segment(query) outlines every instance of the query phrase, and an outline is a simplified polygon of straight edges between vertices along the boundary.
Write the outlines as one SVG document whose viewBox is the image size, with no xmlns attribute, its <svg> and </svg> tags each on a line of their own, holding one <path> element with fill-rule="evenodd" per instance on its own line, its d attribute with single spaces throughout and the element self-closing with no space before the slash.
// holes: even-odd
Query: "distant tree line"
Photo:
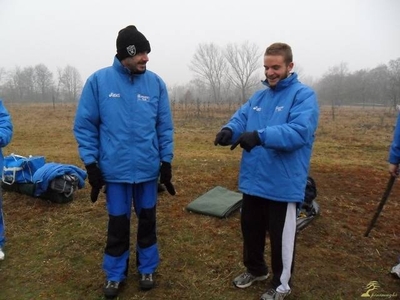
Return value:
<svg viewBox="0 0 400 300">
<path fill-rule="evenodd" d="M 364 69 L 353 72 L 349 72 L 346 62 L 332 67 L 317 81 L 313 85 L 317 92 L 320 103 L 331 105 L 332 111 L 332 117 L 335 118 L 335 108 L 344 105 L 375 106 L 384 106 L 394 108 L 400 104 L 400 58 L 388 61 L 388 64 L 382 64 L 370 70 Z"/>
<path fill-rule="evenodd" d="M 262 62 L 263 53 L 256 44 L 246 41 L 240 44 L 232 43 L 222 47 L 212 43 L 199 44 L 188 67 L 192 72 L 194 76 L 188 83 L 179 85 L 169 86 L 169 95 L 172 102 L 180 107 L 205 107 L 202 103 L 217 104 L 223 104 L 229 107 L 236 107 L 244 102 L 258 89 L 262 88 L 261 81 L 265 79 Z M 381 106 L 396 107 L 400 102 L 400 57 L 385 64 L 379 65 L 372 69 L 365 69 L 349 72 L 347 63 L 343 62 L 338 65 L 330 67 L 322 77 L 317 79 L 303 74 L 302 68 L 295 63 L 295 70 L 302 82 L 311 86 L 317 91 L 319 103 L 332 106 L 332 115 L 334 119 L 335 108 L 342 105 Z M 43 64 L 22 68 L 16 67 L 12 70 L 6 70 L 0 66 L 0 97 L 10 102 L 49 102 L 58 103 L 78 101 L 82 88 L 82 81 L 79 71 L 74 67 L 68 65 L 64 68 L 58 68 L 56 76 Z"/>
<path fill-rule="evenodd" d="M 255 44 L 247 42 L 241 44 L 229 44 L 222 48 L 213 43 L 205 44 L 199 44 L 189 66 L 195 77 L 187 84 L 170 87 L 170 98 L 175 102 L 194 104 L 201 102 L 230 103 L 239 104 L 244 103 L 255 90 L 261 88 L 261 82 L 265 77 L 262 68 L 262 53 Z M 343 62 L 330 68 L 321 78 L 315 79 L 311 76 L 304 75 L 302 67 L 295 64 L 295 70 L 299 77 L 300 81 L 313 87 L 316 90 L 320 104 L 331 105 L 333 113 L 335 108 L 341 105 L 382 106 L 396 107 L 400 102 L 400 57 L 394 60 L 390 60 L 387 64 L 382 64 L 370 70 L 366 69 L 349 72 L 347 63 Z"/>
<path fill-rule="evenodd" d="M 43 64 L 39 64 L 35 66 L 22 67 L 16 67 L 10 71 L 0 66 L 0 98 L 12 103 L 46 103 L 51 102 L 55 103 L 76 102 L 80 95 L 82 88 L 82 81 L 80 73 L 76 68 L 69 65 L 64 68 L 58 68 L 56 76 Z"/>
</svg>

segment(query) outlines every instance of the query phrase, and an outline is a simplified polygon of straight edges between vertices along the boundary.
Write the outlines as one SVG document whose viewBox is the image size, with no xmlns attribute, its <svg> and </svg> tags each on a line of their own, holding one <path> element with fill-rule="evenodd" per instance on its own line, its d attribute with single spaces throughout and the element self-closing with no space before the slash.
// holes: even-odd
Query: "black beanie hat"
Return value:
<svg viewBox="0 0 400 300">
<path fill-rule="evenodd" d="M 150 53 L 151 50 L 149 42 L 143 34 L 137 30 L 137 29 L 134 25 L 130 25 L 120 30 L 116 41 L 117 57 L 120 61 L 128 57 L 133 57 L 138 53 L 145 52 Z"/>
</svg>

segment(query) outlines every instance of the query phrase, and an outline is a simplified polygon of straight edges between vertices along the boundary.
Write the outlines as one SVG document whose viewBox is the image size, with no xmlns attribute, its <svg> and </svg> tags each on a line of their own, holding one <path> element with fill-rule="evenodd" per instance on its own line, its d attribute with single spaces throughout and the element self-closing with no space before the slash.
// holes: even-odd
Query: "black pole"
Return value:
<svg viewBox="0 0 400 300">
<path fill-rule="evenodd" d="M 396 178 L 395 176 L 391 176 L 389 179 L 386 189 L 383 195 L 376 212 L 367 230 L 364 235 L 365 237 L 369 237 L 368 236 L 380 214 L 389 196 L 393 186 L 394 182 Z"/>
</svg>

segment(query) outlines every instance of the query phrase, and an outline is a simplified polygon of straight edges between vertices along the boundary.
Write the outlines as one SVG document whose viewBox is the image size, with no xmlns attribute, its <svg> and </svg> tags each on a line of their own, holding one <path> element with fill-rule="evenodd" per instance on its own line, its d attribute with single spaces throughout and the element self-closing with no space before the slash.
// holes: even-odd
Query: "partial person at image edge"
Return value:
<svg viewBox="0 0 400 300">
<path fill-rule="evenodd" d="M 156 212 L 158 177 L 171 195 L 176 194 L 171 182 L 172 176 L 171 162 L 173 158 L 173 125 L 166 85 L 158 75 L 146 69 L 146 65 L 149 60 L 150 42 L 132 25 L 120 30 L 116 42 L 117 53 L 112 66 L 100 70 L 91 75 L 84 86 L 77 110 L 74 126 L 74 132 L 78 145 L 80 157 L 87 169 L 89 182 L 92 188 L 91 200 L 95 202 L 102 187 L 106 187 L 106 201 L 109 217 L 107 239 L 103 262 L 103 266 L 106 276 L 104 294 L 109 300 L 118 296 L 121 286 L 127 279 L 130 250 L 130 220 L 133 207 L 138 219 L 136 249 L 136 258 L 140 289 L 151 290 L 155 285 L 154 274 L 160 262 L 156 230 Z"/>
<path fill-rule="evenodd" d="M 4 158 L 2 149 L 10 143 L 13 135 L 13 127 L 11 117 L 8 111 L 4 105 L 2 99 L 0 99 L 0 167 L 3 171 L 3 164 Z M 0 186 L 0 260 L 5 260 L 5 248 L 4 250 L 6 240 L 5 235 L 5 223 L 3 211 L 3 199 L 1 185 Z"/>
<path fill-rule="evenodd" d="M 400 155 L 400 114 L 398 114 L 394 133 L 392 142 L 390 146 L 389 153 L 389 160 L 388 158 L 389 163 L 388 170 L 391 176 L 396 177 L 398 177 L 399 173 Z M 400 261 L 398 264 L 392 267 L 391 272 L 394 276 L 400 277 Z"/>
<path fill-rule="evenodd" d="M 239 176 L 239 190 L 244 194 L 241 213 L 241 225 L 243 240 L 243 263 L 246 268 L 245 272 L 235 278 L 232 283 L 239 288 L 245 288 L 256 282 L 268 279 L 270 271 L 264 259 L 264 253 L 267 230 L 270 238 L 272 279 L 266 292 L 260 296 L 262 300 L 270 300 L 283 299 L 291 293 L 291 283 L 295 253 L 297 209 L 303 201 L 314 140 L 319 118 L 319 109 L 315 92 L 309 87 L 299 82 L 297 74 L 292 71 L 294 65 L 291 47 L 284 43 L 274 43 L 267 48 L 264 55 L 264 65 L 266 80 L 263 82 L 266 88 L 257 92 L 245 103 L 241 106 L 215 137 L 214 145 L 230 146 L 232 150 L 239 146 L 243 148 Z"/>
</svg>

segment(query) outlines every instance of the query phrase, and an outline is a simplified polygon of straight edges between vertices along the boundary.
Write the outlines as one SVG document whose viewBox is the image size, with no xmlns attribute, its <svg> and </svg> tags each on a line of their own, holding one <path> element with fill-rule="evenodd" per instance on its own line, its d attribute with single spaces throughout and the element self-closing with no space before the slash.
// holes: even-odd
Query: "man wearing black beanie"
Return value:
<svg viewBox="0 0 400 300">
<path fill-rule="evenodd" d="M 151 50 L 149 41 L 135 26 L 131 25 L 120 30 L 116 41 L 117 51 L 112 66 L 100 70 L 91 75 L 84 86 L 75 117 L 74 134 L 78 144 L 79 155 L 86 167 L 91 191 L 91 201 L 96 202 L 101 189 L 105 186 L 107 193 L 105 194 L 107 209 L 109 217 L 107 239 L 103 261 L 103 266 L 106 276 L 104 292 L 107 299 L 117 298 L 122 283 L 127 279 L 130 250 L 130 224 L 132 207 L 138 219 L 136 247 L 136 261 L 139 274 L 139 285 L 141 289 L 148 290 L 154 287 L 154 273 L 159 264 L 159 256 L 156 231 L 156 211 L 158 178 L 172 196 L 176 193 L 171 181 L 172 177 L 171 162 L 173 158 L 173 125 L 166 85 L 158 75 L 146 69 L 146 65 L 149 60 L 148 55 Z"/>
<path fill-rule="evenodd" d="M 149 42 L 146 38 L 142 33 L 138 31 L 136 27 L 132 25 L 127 26 L 127 27 L 120 30 L 116 41 L 117 53 L 117 58 L 121 61 L 126 58 L 135 56 L 138 53 L 147 52 L 147 55 L 151 50 Z"/>
</svg>

